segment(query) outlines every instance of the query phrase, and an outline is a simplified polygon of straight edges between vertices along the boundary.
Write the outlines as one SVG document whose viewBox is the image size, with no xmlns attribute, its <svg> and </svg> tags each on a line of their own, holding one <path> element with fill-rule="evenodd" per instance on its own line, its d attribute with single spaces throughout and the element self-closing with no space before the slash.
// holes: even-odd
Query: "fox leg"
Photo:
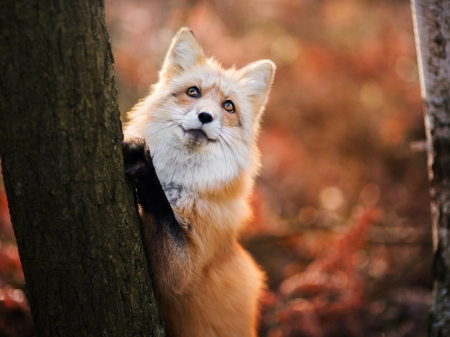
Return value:
<svg viewBox="0 0 450 337">
<path fill-rule="evenodd" d="M 177 221 L 173 210 L 165 194 L 154 168 L 152 158 L 144 140 L 140 139 L 133 139 L 122 142 L 122 146 L 124 157 L 125 172 L 132 180 L 136 188 L 137 199 L 142 209 L 141 220 L 141 231 L 145 252 L 153 275 L 156 287 L 163 291 L 179 293 L 189 281 L 191 273 L 189 257 L 185 234 Z"/>
<path fill-rule="evenodd" d="M 150 153 L 143 140 L 135 140 L 132 142 L 123 142 L 123 148 L 125 169 L 125 173 L 131 178 L 135 185 L 139 204 L 140 204 L 144 212 L 154 216 L 156 224 L 156 233 L 163 232 L 176 242 L 180 243 L 184 243 L 184 235 L 176 219 L 172 208 L 166 196 L 155 171 Z"/>
</svg>

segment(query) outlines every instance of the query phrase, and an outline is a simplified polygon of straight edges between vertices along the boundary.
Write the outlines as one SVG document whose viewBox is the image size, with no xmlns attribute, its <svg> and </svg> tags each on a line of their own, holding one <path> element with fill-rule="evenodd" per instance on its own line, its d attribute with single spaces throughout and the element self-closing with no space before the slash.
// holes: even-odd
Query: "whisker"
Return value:
<svg viewBox="0 0 450 337">
<path fill-rule="evenodd" d="M 221 151 L 225 160 L 226 166 L 228 170 L 228 163 L 227 159 L 222 143 L 220 139 L 218 139 L 218 143 L 221 149 Z"/>
<path fill-rule="evenodd" d="M 224 142 L 224 143 L 228 148 L 234 157 L 236 161 L 236 162 L 240 167 L 239 162 L 239 161 L 236 154 L 231 147 L 227 142 L 222 136 L 223 135 L 219 135 L 219 136 Z"/>
<path fill-rule="evenodd" d="M 243 140 L 239 138 L 235 135 L 229 131 L 225 129 L 222 129 L 222 133 L 223 132 L 227 135 L 232 137 L 236 140 L 243 144 L 244 146 L 248 146 L 247 145 Z"/>
<path fill-rule="evenodd" d="M 158 133 L 163 130 L 168 128 L 172 126 L 176 126 L 180 124 L 180 122 L 176 123 L 174 121 L 170 121 L 172 122 L 166 123 L 164 122 L 162 126 L 156 131 L 150 134 L 150 137 L 153 137 Z"/>
<path fill-rule="evenodd" d="M 239 151 L 239 150 L 235 143 L 231 140 L 232 139 L 227 136 L 228 140 L 229 140 L 236 150 L 238 153 Z M 226 134 L 223 135 L 226 136 Z"/>
</svg>

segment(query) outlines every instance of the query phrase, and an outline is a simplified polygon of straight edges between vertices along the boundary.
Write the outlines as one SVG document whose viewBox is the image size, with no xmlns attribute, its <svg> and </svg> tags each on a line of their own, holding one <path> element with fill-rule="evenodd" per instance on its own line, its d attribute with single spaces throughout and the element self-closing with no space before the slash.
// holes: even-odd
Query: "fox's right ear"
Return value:
<svg viewBox="0 0 450 337">
<path fill-rule="evenodd" d="M 187 70 L 199 63 L 203 63 L 206 59 L 203 50 L 192 31 L 188 28 L 185 27 L 180 29 L 173 39 L 160 72 L 160 79 L 162 79 Z"/>
</svg>

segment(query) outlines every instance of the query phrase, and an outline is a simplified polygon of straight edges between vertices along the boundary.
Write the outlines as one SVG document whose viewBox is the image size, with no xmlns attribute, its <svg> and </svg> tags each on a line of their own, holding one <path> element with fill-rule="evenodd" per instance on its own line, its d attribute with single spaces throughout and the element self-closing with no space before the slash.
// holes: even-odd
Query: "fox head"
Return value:
<svg viewBox="0 0 450 337">
<path fill-rule="evenodd" d="M 179 184 L 197 189 L 208 188 L 217 188 L 239 177 L 244 171 L 254 175 L 259 167 L 259 158 L 256 142 L 260 121 L 273 80 L 275 69 L 274 63 L 268 60 L 263 60 L 252 63 L 240 69 L 223 69 L 217 61 L 206 57 L 203 50 L 193 33 L 188 28 L 182 28 L 173 39 L 159 74 L 159 82 L 152 87 L 151 94 L 133 109 L 126 133 L 144 138 L 150 149 L 159 178 L 162 182 Z"/>
</svg>

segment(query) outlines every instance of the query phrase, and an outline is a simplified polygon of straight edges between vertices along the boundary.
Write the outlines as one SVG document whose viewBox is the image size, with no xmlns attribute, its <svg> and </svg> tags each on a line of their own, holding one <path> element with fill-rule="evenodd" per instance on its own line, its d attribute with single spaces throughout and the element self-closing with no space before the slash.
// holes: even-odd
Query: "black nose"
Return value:
<svg viewBox="0 0 450 337">
<path fill-rule="evenodd" d="M 211 122 L 213 120 L 213 116 L 207 112 L 201 112 L 198 116 L 198 117 L 202 124 L 205 124 Z"/>
</svg>

